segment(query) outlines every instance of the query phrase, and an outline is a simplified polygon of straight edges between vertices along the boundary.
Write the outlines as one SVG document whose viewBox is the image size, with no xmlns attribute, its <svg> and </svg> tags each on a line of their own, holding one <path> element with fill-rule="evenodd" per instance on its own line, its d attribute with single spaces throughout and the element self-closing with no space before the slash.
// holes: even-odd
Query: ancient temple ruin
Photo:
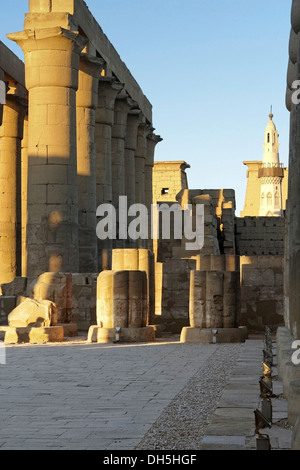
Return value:
<svg viewBox="0 0 300 470">
<path fill-rule="evenodd" d="M 99 240 L 96 234 L 97 217 L 96 212 L 99 205 L 112 204 L 118 209 L 119 196 L 126 196 L 129 203 L 138 203 L 150 206 L 152 201 L 152 174 L 155 146 L 161 139 L 154 131 L 152 119 L 152 106 L 91 13 L 83 0 L 47 1 L 30 0 L 23 31 L 9 34 L 8 38 L 17 43 L 24 52 L 24 64 L 5 46 L 1 43 L 0 78 L 6 85 L 6 101 L 1 107 L 2 119 L 0 139 L 1 162 L 0 167 L 1 210 L 0 247 L 0 282 L 2 286 L 1 313 L 4 318 L 15 307 L 27 297 L 39 302 L 48 299 L 58 306 L 58 323 L 66 325 L 75 322 L 76 326 L 86 329 L 96 321 L 97 276 L 104 270 L 112 270 L 112 250 L 123 248 L 142 249 L 146 243 L 120 238 L 118 221 L 116 240 Z M 148 280 L 145 287 L 134 283 L 134 289 L 142 288 L 141 297 L 148 296 Z"/>
<path fill-rule="evenodd" d="M 154 161 L 155 147 L 163 139 L 155 130 L 152 115 L 152 105 L 108 39 L 83 0 L 47 1 L 30 0 L 23 31 L 8 34 L 8 38 L 18 44 L 24 53 L 24 64 L 1 42 L 0 79 L 5 86 L 5 102 L 1 107 L 0 147 L 0 204 L 1 212 L 0 241 L 0 322 L 1 337 L 7 342 L 31 341 L 35 342 L 62 341 L 64 337 L 84 332 L 89 341 L 115 341 L 117 331 L 122 341 L 152 341 L 164 331 L 180 334 L 182 341 L 244 341 L 249 331 L 262 331 L 266 325 L 276 328 L 286 323 L 292 305 L 297 304 L 297 296 L 288 297 L 289 276 L 297 280 L 297 264 L 289 244 L 285 242 L 285 197 L 281 216 L 258 216 L 260 194 L 258 186 L 260 164 L 254 177 L 249 174 L 246 202 L 257 199 L 255 213 L 245 212 L 238 218 L 235 213 L 235 191 L 230 188 L 190 188 L 188 182 L 189 161 Z M 164 207 L 158 218 L 169 217 L 170 237 L 153 236 L 150 216 L 147 220 L 147 235 L 134 238 L 124 231 L 124 220 L 129 224 L 134 215 L 126 210 L 136 204 L 151 213 L 153 206 Z M 174 223 L 178 214 L 183 220 L 189 206 L 191 222 L 195 227 L 197 210 L 201 207 L 203 244 L 196 249 L 187 248 L 189 240 L 184 232 L 177 236 Z M 112 224 L 115 237 L 98 237 L 109 206 L 114 208 L 116 216 Z M 290 215 L 295 202 L 288 211 L 287 240 L 293 241 L 295 218 Z M 289 176 L 289 200 L 293 202 L 295 173 Z M 284 195 L 287 190 L 287 169 L 283 169 Z M 291 45 L 291 63 L 296 64 Z M 39 313 L 34 320 L 33 310 Z"/>
</svg>

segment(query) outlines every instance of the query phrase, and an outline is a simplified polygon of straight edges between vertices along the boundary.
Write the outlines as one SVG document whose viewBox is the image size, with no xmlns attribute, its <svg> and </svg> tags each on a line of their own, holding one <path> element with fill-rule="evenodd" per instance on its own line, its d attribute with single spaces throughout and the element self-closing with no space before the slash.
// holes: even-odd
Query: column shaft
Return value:
<svg viewBox="0 0 300 470">
<path fill-rule="evenodd" d="M 125 144 L 125 193 L 127 197 L 127 202 L 128 208 L 132 205 L 136 203 L 135 190 L 135 153 L 137 146 L 137 131 L 140 120 L 141 111 L 137 109 L 129 112 L 127 119 L 127 126 Z M 126 248 L 137 248 L 137 241 L 132 239 L 128 238 L 125 242 Z M 128 216 L 128 227 L 133 217 Z"/>
<path fill-rule="evenodd" d="M 24 49 L 26 84 L 29 96 L 28 145 L 28 210 L 27 241 L 27 276 L 34 277 L 46 271 L 79 272 L 78 255 L 78 212 L 76 130 L 76 92 L 78 84 L 79 55 L 86 42 L 79 34 L 56 27 L 41 30 L 29 31 L 8 35 L 10 39 L 14 40 Z"/>
<path fill-rule="evenodd" d="M 153 251 L 153 245 L 151 221 L 151 212 L 153 196 L 153 176 L 154 158 L 155 148 L 158 142 L 162 141 L 161 137 L 152 133 L 147 136 L 147 147 L 145 163 L 144 169 L 145 181 L 145 204 L 147 208 L 149 216 L 148 219 L 148 233 L 147 248 Z"/>
<path fill-rule="evenodd" d="M 28 181 L 28 115 L 24 118 L 23 137 L 21 144 L 21 222 L 21 240 L 22 238 L 21 247 L 21 275 L 26 278 L 27 272 L 27 252 L 26 241 L 27 219 L 27 203 Z"/>
<path fill-rule="evenodd" d="M 21 147 L 21 142 L 23 131 L 23 123 L 24 115 L 22 107 L 18 103 L 16 97 L 7 95 L 6 103 L 3 107 L 3 120 L 0 129 L 0 283 L 7 283 L 12 281 L 15 277 L 20 274 L 21 265 L 20 260 L 20 251 L 18 252 L 17 245 L 20 240 L 20 203 L 20 179 Z"/>
<path fill-rule="evenodd" d="M 135 153 L 135 199 L 137 204 L 145 204 L 145 161 L 147 154 L 147 142 L 146 138 L 149 131 L 147 123 L 141 122 L 138 127 L 137 138 L 137 147 Z M 139 239 L 137 241 L 137 246 L 140 248 L 145 248 L 147 244 L 147 240 Z M 149 213 L 148 215 L 148 221 L 149 219 Z M 148 235 L 149 238 L 149 232 Z"/>
<path fill-rule="evenodd" d="M 123 86 L 112 77 L 102 77 L 99 79 L 98 100 L 98 106 L 96 112 L 96 130 L 95 134 L 96 152 L 96 203 L 97 207 L 102 204 L 107 203 L 112 204 L 112 150 L 111 146 L 112 142 L 112 128 L 114 121 L 114 105 L 117 94 L 122 90 Z M 111 260 L 112 240 L 108 239 L 104 240 L 98 240 L 98 271 L 111 269 Z"/>
<path fill-rule="evenodd" d="M 125 144 L 125 194 L 127 195 L 128 207 L 136 202 L 135 191 L 135 153 L 137 146 L 137 133 L 140 117 L 141 111 L 137 109 L 129 112 L 127 119 L 127 126 Z"/>
<path fill-rule="evenodd" d="M 96 171 L 95 148 L 95 112 L 98 101 L 98 82 L 103 65 L 103 61 L 89 56 L 86 54 L 82 54 L 80 64 L 77 96 L 77 164 L 78 186 L 78 235 L 79 257 L 79 272 L 92 272 L 96 273 L 98 271 L 97 248 L 96 225 Z"/>
<path fill-rule="evenodd" d="M 115 103 L 114 120 L 114 124 L 112 128 L 112 202 L 117 214 L 116 226 L 117 228 L 117 240 L 113 240 L 113 248 L 120 248 L 125 247 L 125 239 L 119 239 L 120 234 L 119 217 L 119 196 L 125 196 L 125 142 L 127 126 L 127 117 L 131 107 L 131 104 L 126 93 L 122 93 L 117 96 Z"/>
</svg>

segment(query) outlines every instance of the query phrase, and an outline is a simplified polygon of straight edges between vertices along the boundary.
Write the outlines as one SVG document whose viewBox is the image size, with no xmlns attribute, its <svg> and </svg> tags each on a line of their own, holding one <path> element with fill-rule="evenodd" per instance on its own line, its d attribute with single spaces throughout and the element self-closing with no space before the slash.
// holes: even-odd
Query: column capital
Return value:
<svg viewBox="0 0 300 470">
<path fill-rule="evenodd" d="M 125 148 L 130 149 L 135 151 L 137 146 L 137 132 L 140 121 L 141 110 L 137 109 L 133 109 L 128 112 L 127 119 L 127 129 L 125 143 Z"/>
<path fill-rule="evenodd" d="M 71 31 L 60 27 L 53 27 L 33 30 L 27 30 L 7 35 L 8 39 L 14 41 L 22 48 L 25 58 L 25 66 L 26 86 L 28 90 L 38 87 L 57 86 L 77 89 L 78 83 L 78 76 L 79 60 L 80 54 L 87 42 L 87 38 L 85 38 L 75 31 Z"/>
<path fill-rule="evenodd" d="M 105 63 L 104 59 L 100 58 L 84 52 L 80 52 L 80 68 L 94 78 L 100 79 L 101 77 L 101 73 L 104 68 Z"/>
<path fill-rule="evenodd" d="M 141 119 L 137 129 L 137 145 L 136 152 L 135 154 L 136 158 L 141 158 L 146 159 L 147 153 L 147 136 L 148 136 L 151 131 L 152 133 L 153 127 L 145 120 L 144 116 L 141 116 Z"/>
<path fill-rule="evenodd" d="M 121 91 L 116 97 L 115 104 L 115 112 L 121 112 L 126 114 L 127 115 L 130 110 L 136 105 L 136 102 L 130 98 L 130 97 L 125 91 Z"/>
<path fill-rule="evenodd" d="M 22 139 L 23 135 L 23 122 L 27 109 L 27 102 L 16 94 L 11 94 L 7 93 L 6 98 L 6 102 L 3 108 L 3 115 L 7 114 L 8 118 L 3 120 L 3 124 L 0 130 L 0 137 L 6 137 L 17 138 Z"/>
<path fill-rule="evenodd" d="M 60 40 L 61 39 L 65 40 L 65 49 L 69 49 L 70 45 L 69 41 L 71 41 L 76 49 L 76 52 L 80 53 L 88 42 L 88 39 L 80 35 L 78 31 L 73 31 L 57 26 L 53 27 L 47 28 L 41 28 L 33 30 L 29 29 L 19 32 L 6 34 L 7 38 L 17 43 L 22 49 L 24 53 L 31 52 L 41 46 L 42 42 L 48 43 L 50 39 L 52 42 L 52 49 L 56 50 L 58 45 L 61 51 L 62 44 Z"/>
<path fill-rule="evenodd" d="M 90 55 L 85 53 L 81 53 L 80 58 L 79 69 L 78 84 L 78 88 L 76 96 L 77 98 L 76 103 L 77 107 L 83 107 L 87 108 L 96 109 L 98 104 L 98 82 L 102 70 L 104 65 L 104 60 Z"/>
<path fill-rule="evenodd" d="M 152 132 L 147 137 L 147 154 L 146 158 L 145 165 L 153 167 L 154 165 L 154 154 L 156 145 L 163 140 L 161 136 L 157 135 Z"/>
<path fill-rule="evenodd" d="M 124 88 L 124 84 L 120 83 L 116 78 L 107 76 L 100 76 L 98 83 L 98 106 L 96 112 L 96 123 L 102 124 L 106 124 L 112 126 L 114 121 L 114 106 L 116 97 L 120 91 Z"/>
<path fill-rule="evenodd" d="M 135 106 L 135 102 L 130 99 L 129 95 L 125 92 L 120 92 L 117 96 L 115 101 L 114 112 L 114 122 L 113 126 L 112 137 L 119 138 L 125 140 L 126 136 L 127 119 L 129 111 L 131 110 L 132 106 Z"/>
<path fill-rule="evenodd" d="M 160 135 L 158 135 L 152 132 L 151 133 L 147 135 L 147 139 L 152 142 L 153 142 L 155 146 L 156 144 L 164 140 L 163 139 Z"/>
</svg>

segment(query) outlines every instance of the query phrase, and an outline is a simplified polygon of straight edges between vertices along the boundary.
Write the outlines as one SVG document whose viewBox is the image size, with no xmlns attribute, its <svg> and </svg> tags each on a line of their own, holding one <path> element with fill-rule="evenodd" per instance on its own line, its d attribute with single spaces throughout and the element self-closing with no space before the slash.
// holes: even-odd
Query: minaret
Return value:
<svg viewBox="0 0 300 470">
<path fill-rule="evenodd" d="M 282 201 L 282 179 L 284 175 L 283 165 L 279 162 L 279 151 L 278 132 L 273 121 L 272 107 L 269 117 L 270 119 L 266 127 L 263 146 L 264 150 L 263 157 L 262 166 L 258 174 L 261 183 L 259 216 L 283 216 Z"/>
</svg>

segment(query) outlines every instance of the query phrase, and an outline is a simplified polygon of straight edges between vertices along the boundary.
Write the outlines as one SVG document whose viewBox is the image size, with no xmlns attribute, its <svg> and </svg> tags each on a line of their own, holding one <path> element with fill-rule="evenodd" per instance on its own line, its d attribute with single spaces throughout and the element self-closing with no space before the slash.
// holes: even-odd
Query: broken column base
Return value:
<svg viewBox="0 0 300 470">
<path fill-rule="evenodd" d="M 43 344 L 53 342 L 63 342 L 65 337 L 74 337 L 78 335 L 77 325 L 73 323 L 69 323 L 67 324 L 62 324 L 47 327 L 43 326 L 36 327 L 32 326 L 22 327 L 4 326 L 0 326 L 0 341 L 4 341 L 5 344 L 20 344 L 24 343 L 39 344 Z"/>
<path fill-rule="evenodd" d="M 96 325 L 92 325 L 89 329 L 87 341 L 89 342 L 106 343 L 114 342 L 127 343 L 150 342 L 155 341 L 155 330 L 152 326 L 148 326 L 139 328 L 123 328 L 118 332 L 118 336 L 115 328 L 104 328 L 100 326 Z"/>
<path fill-rule="evenodd" d="M 37 327 L 18 327 L 2 326 L 0 329 L 0 338 L 3 339 L 5 344 L 17 344 L 26 343 L 39 344 L 43 344 L 51 342 L 62 342 L 64 338 L 64 330 L 63 326 Z"/>
<path fill-rule="evenodd" d="M 231 328 L 218 328 L 214 329 L 210 328 L 188 327 L 184 327 L 181 332 L 180 341 L 188 343 L 231 343 L 244 342 L 247 338 L 248 335 L 247 328 L 242 326 L 243 327 Z M 216 331 L 214 334 L 214 330 Z"/>
</svg>

